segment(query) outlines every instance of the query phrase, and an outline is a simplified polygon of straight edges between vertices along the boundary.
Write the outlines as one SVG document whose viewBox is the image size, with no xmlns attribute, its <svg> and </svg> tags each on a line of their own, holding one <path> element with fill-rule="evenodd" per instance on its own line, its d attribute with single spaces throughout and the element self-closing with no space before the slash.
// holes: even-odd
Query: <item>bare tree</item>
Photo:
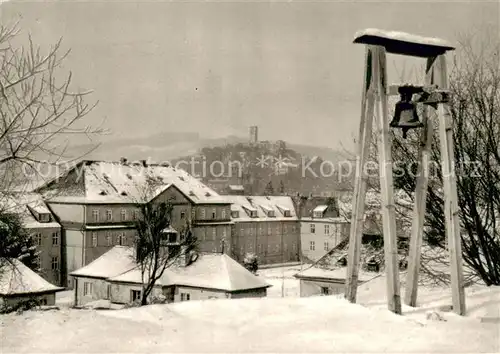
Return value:
<svg viewBox="0 0 500 354">
<path fill-rule="evenodd" d="M 27 265 L 33 267 L 33 256 L 32 247 L 29 243 L 29 234 L 21 229 L 9 210 L 5 210 L 5 204 L 17 198 L 8 195 L 10 191 L 30 189 L 28 184 L 36 180 L 42 182 L 45 174 L 41 170 L 52 166 L 51 170 L 64 159 L 81 157 L 82 156 L 68 156 L 66 138 L 74 138 L 78 135 L 89 137 L 103 132 L 102 128 L 94 128 L 84 125 L 84 119 L 97 103 L 91 104 L 85 102 L 85 98 L 91 92 L 73 92 L 71 71 L 64 75 L 61 66 L 69 52 L 61 52 L 61 39 L 46 51 L 34 44 L 30 36 L 21 38 L 17 24 L 12 26 L 0 25 L 0 188 L 2 192 L 0 199 L 1 218 L 7 220 L 12 229 L 2 239 L 0 261 L 9 258 L 17 258 Z M 23 43 L 23 38 L 25 44 L 20 46 L 16 44 Z M 13 232 L 14 225 L 17 231 Z"/>
<path fill-rule="evenodd" d="M 180 230 L 174 230 L 172 226 L 172 214 L 173 206 L 169 201 L 165 202 L 154 200 L 156 199 L 149 200 L 151 196 L 156 196 L 156 193 L 161 190 L 161 185 L 152 179 L 148 178 L 144 202 L 140 202 L 136 203 L 136 207 L 140 210 L 140 217 L 136 222 L 137 236 L 135 241 L 136 255 L 136 261 L 140 267 L 142 282 L 141 305 L 147 305 L 150 296 L 157 282 L 163 275 L 166 269 L 177 264 L 183 266 L 189 265 L 190 259 L 197 247 L 197 243 L 191 228 L 192 227 L 188 219 Z"/>
<path fill-rule="evenodd" d="M 104 132 L 102 128 L 93 128 L 85 124 L 84 119 L 97 103 L 89 104 L 84 100 L 91 92 L 72 92 L 72 72 L 64 73 L 61 66 L 70 51 L 62 52 L 61 39 L 46 51 L 33 43 L 31 36 L 27 36 L 24 46 L 17 46 L 13 43 L 22 43 L 23 39 L 19 34 L 18 25 L 6 26 L 0 25 L 0 186 L 2 190 L 8 190 L 26 179 L 26 174 L 31 174 L 30 178 L 38 177 L 40 165 L 60 163 L 64 159 L 75 159 L 82 156 L 67 156 L 68 138 L 73 138 L 77 135 L 90 136 Z"/>
</svg>

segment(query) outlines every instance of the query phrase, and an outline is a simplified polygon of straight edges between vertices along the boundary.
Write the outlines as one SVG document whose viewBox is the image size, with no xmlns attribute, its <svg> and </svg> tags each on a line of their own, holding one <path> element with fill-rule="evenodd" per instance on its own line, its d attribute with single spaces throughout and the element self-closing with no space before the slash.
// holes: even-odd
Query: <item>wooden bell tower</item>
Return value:
<svg viewBox="0 0 500 354">
<path fill-rule="evenodd" d="M 374 29 L 368 29 L 357 33 L 354 42 L 366 45 L 365 64 L 365 71 L 363 83 L 361 117 L 359 135 L 357 170 L 355 181 L 345 296 L 350 302 L 356 302 L 356 298 L 360 260 L 360 251 L 368 177 L 365 168 L 368 156 L 373 123 L 375 120 L 378 141 L 384 246 L 385 269 L 387 281 L 388 310 L 401 315 L 401 301 L 393 177 L 392 170 L 391 143 L 388 106 L 388 96 L 397 95 L 401 86 L 410 87 L 417 95 L 415 102 L 424 104 L 422 120 L 423 129 L 419 151 L 416 188 L 405 297 L 405 304 L 412 306 L 416 306 L 421 250 L 429 174 L 430 152 L 433 135 L 433 125 L 429 118 L 429 109 L 436 111 L 439 124 L 439 134 L 443 180 L 446 234 L 449 251 L 453 310 L 460 315 L 465 315 L 465 302 L 458 203 L 454 160 L 454 152 L 452 130 L 452 120 L 448 103 L 449 96 L 445 53 L 455 49 L 442 39 L 427 38 L 400 32 L 391 32 Z M 425 86 L 404 85 L 387 86 L 386 53 L 417 57 L 426 59 Z"/>
</svg>

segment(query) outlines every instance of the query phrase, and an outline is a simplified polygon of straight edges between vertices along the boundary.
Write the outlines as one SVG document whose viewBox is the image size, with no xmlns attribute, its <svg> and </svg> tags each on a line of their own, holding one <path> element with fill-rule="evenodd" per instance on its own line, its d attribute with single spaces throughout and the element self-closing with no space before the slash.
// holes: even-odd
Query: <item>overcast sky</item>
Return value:
<svg viewBox="0 0 500 354">
<path fill-rule="evenodd" d="M 73 50 L 65 66 L 73 70 L 75 80 L 81 88 L 96 90 L 94 96 L 101 103 L 88 119 L 95 124 L 105 117 L 113 138 L 152 134 L 162 131 L 197 131 L 203 136 L 247 135 L 248 125 L 258 125 L 261 139 L 281 139 L 292 142 L 337 147 L 341 140 L 346 147 L 352 146 L 352 136 L 357 132 L 363 64 L 363 46 L 351 44 L 355 31 L 369 27 L 410 32 L 421 35 L 439 37 L 453 41 L 459 33 L 482 32 L 488 26 L 499 33 L 499 1 L 454 2 L 450 1 L 422 2 L 343 2 L 335 1 L 271 2 L 145 2 L 88 1 L 40 2 L 9 3 L 2 4 L 2 21 L 22 16 L 21 26 L 32 33 L 37 42 L 45 46 L 63 36 L 65 47 Z M 389 58 L 389 81 L 398 82 L 397 75 L 403 67 L 400 61 Z M 406 77 L 415 65 L 406 65 Z"/>
</svg>

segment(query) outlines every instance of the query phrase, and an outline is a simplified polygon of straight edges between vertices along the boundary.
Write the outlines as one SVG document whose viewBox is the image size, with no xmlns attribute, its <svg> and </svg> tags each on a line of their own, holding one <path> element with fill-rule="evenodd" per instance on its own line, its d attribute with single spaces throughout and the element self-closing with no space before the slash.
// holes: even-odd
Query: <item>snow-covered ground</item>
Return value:
<svg viewBox="0 0 500 354">
<path fill-rule="evenodd" d="M 385 309 L 385 282 L 383 276 L 360 287 L 358 293 L 359 305 L 351 304 L 340 298 L 333 296 L 298 298 L 298 282 L 291 278 L 296 269 L 268 269 L 258 272 L 275 286 L 264 299 L 219 300 L 196 301 L 112 311 L 76 310 L 61 306 L 60 311 L 28 312 L 21 315 L 10 314 L 0 317 L 2 328 L 2 353 L 16 352 L 35 353 L 81 352 L 92 353 L 185 352 L 189 353 L 292 352 L 394 352 L 428 353 L 433 352 L 500 352 L 500 287 L 475 287 L 467 289 L 468 317 L 460 317 L 447 310 L 451 301 L 448 289 L 423 289 L 419 291 L 420 307 L 414 309 L 404 306 L 404 316 L 396 316 Z M 71 296 L 70 292 L 59 296 L 62 305 L 69 303 Z M 446 321 L 428 320 L 428 314 L 433 311 Z M 285 297 L 281 298 L 281 277 L 285 278 Z"/>
</svg>

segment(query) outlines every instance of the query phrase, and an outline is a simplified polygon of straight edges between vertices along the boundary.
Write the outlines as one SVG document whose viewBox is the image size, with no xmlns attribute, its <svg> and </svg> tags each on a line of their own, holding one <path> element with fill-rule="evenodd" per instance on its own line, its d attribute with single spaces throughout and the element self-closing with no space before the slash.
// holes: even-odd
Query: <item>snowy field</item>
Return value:
<svg viewBox="0 0 500 354">
<path fill-rule="evenodd" d="M 298 298 L 298 282 L 291 277 L 300 268 L 268 269 L 260 271 L 260 275 L 274 285 L 269 291 L 269 297 L 261 299 L 221 300 L 197 301 L 113 311 L 75 310 L 69 308 L 72 297 L 71 292 L 64 292 L 57 298 L 62 310 L 41 312 L 37 311 L 1 316 L 2 336 L 2 352 L 47 353 L 137 353 L 141 352 L 228 353 L 248 352 L 261 353 L 313 353 L 364 352 L 459 353 L 500 352 L 500 287 L 475 287 L 467 289 L 468 316 L 464 318 L 449 312 L 450 297 L 448 289 L 422 289 L 419 293 L 420 307 L 414 309 L 404 306 L 404 316 L 397 316 L 386 310 L 384 277 L 359 287 L 359 305 L 355 305 L 333 296 Z M 441 317 L 442 321 L 427 317 L 432 312 Z M 283 277 L 285 281 L 284 299 L 281 287 Z"/>
</svg>

